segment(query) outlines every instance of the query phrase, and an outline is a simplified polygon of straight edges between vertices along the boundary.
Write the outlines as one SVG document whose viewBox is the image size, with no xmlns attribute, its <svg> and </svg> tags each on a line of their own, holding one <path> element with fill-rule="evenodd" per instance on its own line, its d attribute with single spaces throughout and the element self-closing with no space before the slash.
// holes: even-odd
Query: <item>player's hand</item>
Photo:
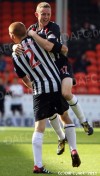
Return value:
<svg viewBox="0 0 100 176">
<path fill-rule="evenodd" d="M 68 47 L 64 45 L 62 45 L 61 52 L 64 56 L 66 56 L 68 52 Z"/>
<path fill-rule="evenodd" d="M 20 56 L 24 51 L 24 49 L 21 44 L 14 44 L 12 48 L 13 52 L 15 52 L 16 55 Z"/>
</svg>

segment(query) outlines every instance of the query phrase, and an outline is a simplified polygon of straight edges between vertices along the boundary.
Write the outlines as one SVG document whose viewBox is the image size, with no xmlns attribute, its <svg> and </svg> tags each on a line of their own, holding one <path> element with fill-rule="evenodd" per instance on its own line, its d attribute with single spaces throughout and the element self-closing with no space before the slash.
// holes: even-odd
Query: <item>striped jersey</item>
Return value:
<svg viewBox="0 0 100 176">
<path fill-rule="evenodd" d="M 34 91 L 32 92 L 36 95 L 37 94 L 45 93 L 56 92 L 61 90 L 61 83 L 60 74 L 58 69 L 55 63 L 55 59 L 53 54 L 53 56 L 38 45 L 31 37 L 28 37 L 23 40 L 22 40 L 21 44 L 24 48 L 24 53 L 18 57 L 14 52 L 12 53 L 15 70 L 19 77 L 22 78 L 27 75 L 29 76 L 31 81 L 33 81 Z"/>
</svg>

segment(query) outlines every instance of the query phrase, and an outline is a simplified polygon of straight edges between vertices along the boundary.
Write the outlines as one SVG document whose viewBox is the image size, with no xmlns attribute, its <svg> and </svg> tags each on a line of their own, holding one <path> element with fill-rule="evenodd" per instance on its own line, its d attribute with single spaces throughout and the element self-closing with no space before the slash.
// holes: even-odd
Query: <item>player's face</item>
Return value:
<svg viewBox="0 0 100 176">
<path fill-rule="evenodd" d="M 49 8 L 41 8 L 40 11 L 35 13 L 36 17 L 38 18 L 38 22 L 42 24 L 44 26 L 45 26 L 49 23 L 51 16 L 51 9 Z"/>
</svg>

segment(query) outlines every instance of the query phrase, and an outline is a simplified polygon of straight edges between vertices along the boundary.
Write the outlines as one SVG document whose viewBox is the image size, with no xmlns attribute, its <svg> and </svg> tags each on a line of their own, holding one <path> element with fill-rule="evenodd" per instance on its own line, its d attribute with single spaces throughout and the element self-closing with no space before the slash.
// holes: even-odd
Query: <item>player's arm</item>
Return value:
<svg viewBox="0 0 100 176">
<path fill-rule="evenodd" d="M 27 75 L 26 76 L 22 78 L 23 83 L 27 86 L 27 87 L 32 89 L 32 83 Z"/>
<path fill-rule="evenodd" d="M 15 58 L 19 57 L 13 52 L 12 54 L 13 58 L 14 69 L 19 78 L 21 78 L 23 82 L 27 87 L 32 88 L 32 84 L 29 78 L 25 72 L 17 65 L 14 58 Z"/>
<path fill-rule="evenodd" d="M 57 53 L 64 52 L 62 53 L 67 54 L 68 50 L 68 49 L 65 45 L 61 45 L 63 44 L 57 42 L 53 43 L 49 41 L 46 39 L 41 38 L 35 31 L 31 30 L 28 32 L 28 35 L 32 37 L 39 45 L 47 51 L 56 52 L 56 53 L 59 52 Z"/>
<path fill-rule="evenodd" d="M 47 34 L 47 40 L 50 42 L 55 43 L 53 44 L 57 43 L 58 44 L 59 43 L 62 44 L 61 53 L 62 55 L 66 56 L 68 52 L 68 50 L 67 46 L 66 46 L 63 44 L 62 43 L 59 38 L 59 42 L 58 42 L 58 38 L 56 38 L 56 36 L 51 32 L 53 31 L 49 31 Z M 55 49 L 54 54 L 56 51 Z"/>
</svg>

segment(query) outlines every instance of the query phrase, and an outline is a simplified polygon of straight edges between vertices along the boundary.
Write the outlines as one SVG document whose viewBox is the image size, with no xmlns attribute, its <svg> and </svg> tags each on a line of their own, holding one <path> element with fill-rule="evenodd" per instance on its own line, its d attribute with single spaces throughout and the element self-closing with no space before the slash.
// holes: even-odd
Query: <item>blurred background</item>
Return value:
<svg viewBox="0 0 100 176">
<path fill-rule="evenodd" d="M 73 93 L 77 95 L 82 106 L 87 119 L 94 127 L 100 127 L 100 21 L 100 0 L 45 0 L 45 1 L 50 3 L 52 10 L 52 14 L 51 21 L 55 21 L 60 26 L 62 35 L 63 42 L 68 46 L 69 50 L 68 57 L 73 67 L 75 79 L 77 84 L 73 88 Z M 37 4 L 43 1 L 35 0 L 19 0 L 21 1 L 13 0 L 0 0 L 0 126 L 33 126 L 34 119 L 33 114 L 33 110 L 32 91 L 25 87 L 14 71 L 14 69 L 11 57 L 11 50 L 12 42 L 9 37 L 8 32 L 8 27 L 12 22 L 16 21 L 20 21 L 24 23 L 27 28 L 32 24 L 36 23 L 37 20 L 34 14 Z M 76 125 L 79 126 L 79 123 L 72 111 L 69 111 L 71 117 Z M 13 103 L 18 104 L 20 103 L 20 108 L 16 113 L 12 107 Z M 6 50 L 6 54 L 7 55 L 3 54 L 3 50 Z"/>
</svg>

